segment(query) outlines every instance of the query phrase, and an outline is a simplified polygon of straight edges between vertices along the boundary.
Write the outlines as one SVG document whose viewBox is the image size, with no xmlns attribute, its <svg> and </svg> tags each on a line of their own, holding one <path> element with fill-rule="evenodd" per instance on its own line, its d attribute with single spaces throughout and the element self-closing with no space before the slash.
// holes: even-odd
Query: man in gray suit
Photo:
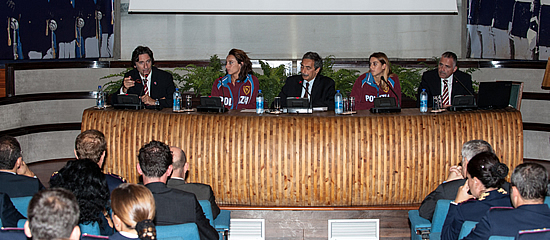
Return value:
<svg viewBox="0 0 550 240">
<path fill-rule="evenodd" d="M 200 183 L 188 183 L 185 181 L 187 173 L 189 169 L 189 164 L 187 163 L 186 156 L 183 150 L 179 147 L 172 146 L 170 149 L 172 153 L 173 159 L 173 165 L 172 163 L 173 171 L 171 177 L 167 183 L 168 188 L 173 188 L 192 193 L 194 193 L 198 200 L 209 200 L 210 202 L 214 219 L 217 217 L 220 212 L 220 210 L 215 201 L 215 197 L 211 187 L 209 185 Z"/>
</svg>

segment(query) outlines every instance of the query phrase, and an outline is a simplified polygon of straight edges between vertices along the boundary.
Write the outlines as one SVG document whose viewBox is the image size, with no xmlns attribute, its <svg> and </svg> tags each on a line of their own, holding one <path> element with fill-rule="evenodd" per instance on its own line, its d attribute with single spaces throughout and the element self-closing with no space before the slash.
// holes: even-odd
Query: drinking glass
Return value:
<svg viewBox="0 0 550 240">
<path fill-rule="evenodd" d="M 188 109 L 192 109 L 192 96 L 190 95 L 186 95 L 186 99 L 185 108 Z"/>
<path fill-rule="evenodd" d="M 436 95 L 438 96 L 434 96 L 433 99 L 432 111 L 439 111 L 437 110 L 441 109 L 441 95 Z"/>
<path fill-rule="evenodd" d="M 355 97 L 350 97 L 349 100 L 349 111 L 355 111 L 356 106 L 355 105 Z"/>
<path fill-rule="evenodd" d="M 274 109 L 277 111 L 281 111 L 281 98 L 279 97 L 275 97 L 274 100 Z"/>
<path fill-rule="evenodd" d="M 349 110 L 348 98 L 346 97 L 347 98 L 343 98 L 343 112 L 348 112 Z"/>
</svg>

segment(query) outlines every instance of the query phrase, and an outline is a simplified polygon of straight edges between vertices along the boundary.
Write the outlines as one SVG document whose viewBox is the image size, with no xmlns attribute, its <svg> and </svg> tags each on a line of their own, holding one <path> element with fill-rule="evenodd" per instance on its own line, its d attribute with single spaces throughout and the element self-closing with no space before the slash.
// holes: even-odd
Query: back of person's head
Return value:
<svg viewBox="0 0 550 240">
<path fill-rule="evenodd" d="M 14 169 L 15 165 L 16 165 L 17 159 L 21 157 L 21 148 L 19 142 L 14 137 L 8 136 L 2 136 L 0 139 L 0 169 L 6 170 L 10 170 Z"/>
<path fill-rule="evenodd" d="M 473 157 L 469 162 L 467 166 L 467 170 L 471 177 L 471 179 L 475 177 L 480 180 L 483 185 L 487 188 L 496 188 L 500 187 L 504 182 L 509 170 L 507 166 L 499 161 L 498 157 L 494 153 L 488 152 L 483 152 Z"/>
<path fill-rule="evenodd" d="M 164 175 L 172 163 L 172 155 L 169 146 L 161 142 L 153 140 L 147 144 L 142 147 L 139 151 L 138 158 L 140 167 L 143 173 L 143 175 L 147 177 L 158 178 Z"/>
<path fill-rule="evenodd" d="M 78 158 L 81 159 L 85 158 L 90 159 L 97 163 L 99 162 L 104 152 L 106 152 L 106 142 L 105 137 L 103 133 L 97 130 L 86 130 L 78 135 L 75 141 L 75 150 Z"/>
<path fill-rule="evenodd" d="M 28 237 L 28 231 L 29 229 L 33 239 L 39 240 L 62 239 L 69 239 L 75 228 L 78 224 L 80 210 L 75 197 L 69 190 L 58 188 L 51 188 L 53 189 L 43 190 L 34 195 L 29 204 L 27 213 L 28 219 L 25 228 Z M 78 230 L 78 238 L 80 232 Z"/>
<path fill-rule="evenodd" d="M 139 60 L 139 55 L 144 54 L 148 54 L 151 60 L 152 64 L 154 64 L 154 59 L 152 50 L 149 47 L 145 46 L 137 46 L 132 53 L 132 59 L 131 57 L 132 65 L 134 67 Z"/>
<path fill-rule="evenodd" d="M 144 186 L 130 183 L 124 183 L 115 188 L 111 194 L 111 204 L 114 216 L 118 217 L 127 227 L 136 230 L 140 239 L 151 239 L 149 237 L 157 231 L 150 231 L 155 228 L 152 222 L 155 216 L 155 200 L 150 190 Z"/>
<path fill-rule="evenodd" d="M 183 168 L 187 162 L 185 153 L 182 149 L 175 147 L 171 148 L 171 149 L 173 152 L 173 164 L 172 164 L 174 171 L 178 170 Z M 177 154 L 179 157 L 177 160 L 175 157 Z"/>
<path fill-rule="evenodd" d="M 462 155 L 466 162 L 467 161 L 468 161 L 478 154 L 484 152 L 489 152 L 493 153 L 494 151 L 491 145 L 487 142 L 483 140 L 471 140 L 465 143 L 464 143 L 461 151 Z"/>
<path fill-rule="evenodd" d="M 239 49 L 231 49 L 228 55 L 234 56 L 238 63 L 238 64 L 242 64 L 239 74 L 239 80 L 243 80 L 247 78 L 247 74 L 251 74 L 253 73 L 252 68 L 252 64 L 250 59 L 244 51 Z"/>
<path fill-rule="evenodd" d="M 547 193 L 548 179 L 548 173 L 546 169 L 541 165 L 536 163 L 524 163 L 517 166 L 513 172 L 511 178 L 511 185 L 517 188 L 522 198 L 526 200 L 544 200 Z"/>
<path fill-rule="evenodd" d="M 305 59 L 309 59 L 314 61 L 314 66 L 315 70 L 319 69 L 319 74 L 322 70 L 323 62 L 323 60 L 318 53 L 314 52 L 308 52 L 304 54 L 302 58 L 302 62 Z"/>
<path fill-rule="evenodd" d="M 457 56 L 454 52 L 448 51 L 444 53 L 443 53 L 441 57 L 448 58 L 452 58 L 453 60 L 454 66 L 452 67 L 456 66 L 457 62 Z"/>
<path fill-rule="evenodd" d="M 79 223 L 86 224 L 93 222 L 102 222 L 101 213 L 109 208 L 109 189 L 104 175 L 98 165 L 91 160 L 86 159 L 68 161 L 66 165 L 50 180 L 50 186 L 64 188 L 71 191 L 76 197 L 81 211 Z"/>
</svg>

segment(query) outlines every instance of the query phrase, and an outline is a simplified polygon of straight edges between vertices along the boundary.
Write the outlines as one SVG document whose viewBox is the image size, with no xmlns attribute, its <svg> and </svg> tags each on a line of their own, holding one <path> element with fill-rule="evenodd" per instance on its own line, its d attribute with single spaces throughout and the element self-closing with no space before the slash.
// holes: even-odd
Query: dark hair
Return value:
<svg viewBox="0 0 550 240">
<path fill-rule="evenodd" d="M 184 151 L 182 149 L 178 148 L 177 147 L 178 151 L 181 151 L 181 155 L 180 159 L 173 159 L 173 169 L 182 169 L 185 165 L 187 161 L 186 160 L 186 155 Z"/>
<path fill-rule="evenodd" d="M 141 169 L 144 175 L 148 177 L 160 177 L 165 174 L 168 168 L 172 163 L 172 155 L 169 146 L 161 142 L 153 140 L 149 143 L 143 146 L 139 151 L 138 158 Z"/>
<path fill-rule="evenodd" d="M 498 157 L 494 153 L 488 152 L 483 152 L 473 157 L 468 163 L 467 168 L 468 172 L 472 178 L 475 177 L 479 179 L 483 184 L 487 188 L 497 188 L 501 186 L 504 182 L 509 170 L 507 166 L 499 161 Z"/>
<path fill-rule="evenodd" d="M 17 161 L 17 159 L 21 157 L 21 148 L 19 142 L 14 137 L 8 136 L 3 136 L 1 137 L 0 138 L 0 169 L 4 169 L 11 170 L 14 168 Z"/>
<path fill-rule="evenodd" d="M 465 143 L 464 142 L 461 152 L 462 156 L 468 161 L 476 155 L 483 152 L 494 152 L 491 145 L 487 142 L 483 140 L 471 140 Z"/>
<path fill-rule="evenodd" d="M 152 64 L 154 64 L 154 60 L 153 53 L 151 49 L 145 46 L 137 46 L 132 53 L 132 59 L 131 57 L 132 66 L 135 67 L 137 62 L 139 61 L 139 55 L 144 54 L 148 54 L 151 59 Z"/>
<path fill-rule="evenodd" d="M 101 224 L 103 220 L 101 216 L 103 212 L 109 209 L 109 191 L 105 176 L 97 164 L 89 159 L 69 160 L 66 165 L 54 176 L 50 180 L 50 186 L 64 188 L 72 192 L 78 201 L 81 213 L 80 216 L 79 223 L 84 224 L 88 224 L 92 222 L 97 222 Z"/>
<path fill-rule="evenodd" d="M 528 200 L 544 199 L 547 193 L 548 179 L 548 173 L 546 169 L 541 165 L 536 163 L 524 163 L 517 166 L 513 172 L 511 178 L 511 185 L 517 188 L 522 198 Z"/>
<path fill-rule="evenodd" d="M 27 211 L 29 228 L 33 239 L 41 239 L 45 240 L 50 239 L 69 239 L 74 228 L 78 223 L 80 211 L 75 196 L 68 190 L 60 188 L 53 188 L 44 190 L 43 190 L 35 194 L 29 203 Z"/>
<path fill-rule="evenodd" d="M 308 52 L 304 54 L 302 58 L 302 62 L 305 59 L 309 59 L 314 61 L 314 66 L 315 70 L 318 69 L 320 73 L 322 70 L 323 63 L 323 59 L 320 57 L 318 53 L 314 52 Z"/>
<path fill-rule="evenodd" d="M 250 59 L 244 51 L 239 49 L 231 49 L 228 54 L 229 57 L 229 55 L 234 56 L 238 63 L 242 65 L 240 69 L 238 80 L 245 80 L 247 76 L 247 74 L 251 74 L 253 73 L 252 68 L 252 64 Z"/>
<path fill-rule="evenodd" d="M 140 239 L 155 239 L 150 236 L 156 236 L 155 226 L 152 221 L 155 216 L 155 200 L 150 190 L 142 185 L 127 183 L 123 183 L 113 190 L 111 194 L 111 204 L 113 212 L 128 228 L 131 228 L 136 230 Z"/>
<path fill-rule="evenodd" d="M 105 137 L 103 133 L 97 130 L 86 130 L 78 135 L 75 141 L 75 150 L 78 158 L 81 159 L 85 158 L 90 159 L 97 163 L 99 162 L 103 152 L 106 152 L 106 142 Z"/>
<path fill-rule="evenodd" d="M 448 51 L 444 53 L 443 53 L 441 57 L 448 58 L 452 58 L 453 60 L 454 65 L 455 67 L 457 63 L 457 59 L 458 59 L 456 54 L 452 52 Z"/>
</svg>

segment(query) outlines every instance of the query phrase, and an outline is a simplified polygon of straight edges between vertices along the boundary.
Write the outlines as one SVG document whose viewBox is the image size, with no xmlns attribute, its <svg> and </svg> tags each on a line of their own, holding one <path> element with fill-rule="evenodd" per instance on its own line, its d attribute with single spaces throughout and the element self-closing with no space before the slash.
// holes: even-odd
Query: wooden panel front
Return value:
<svg viewBox="0 0 550 240">
<path fill-rule="evenodd" d="M 333 112 L 319 113 L 311 115 L 258 116 L 254 114 L 233 111 L 223 114 L 175 114 L 168 110 L 100 110 L 88 109 L 83 113 L 82 130 L 97 129 L 104 132 L 108 141 L 108 156 L 104 170 L 122 175 L 132 182 L 137 182 L 139 177 L 136 172 L 137 156 L 140 147 L 153 139 L 180 147 L 186 152 L 190 166 L 189 181 L 205 183 L 212 186 L 218 202 L 223 205 L 274 206 L 358 206 L 420 203 L 424 197 L 446 178 L 448 168 L 461 160 L 460 150 L 463 143 L 473 139 L 484 139 L 493 145 L 497 154 L 511 169 L 522 162 L 523 150 L 523 139 L 521 113 L 515 110 L 478 111 L 436 114 L 420 114 L 417 109 L 405 109 L 400 114 L 371 114 L 365 111 L 353 116 L 334 116 Z"/>
</svg>

